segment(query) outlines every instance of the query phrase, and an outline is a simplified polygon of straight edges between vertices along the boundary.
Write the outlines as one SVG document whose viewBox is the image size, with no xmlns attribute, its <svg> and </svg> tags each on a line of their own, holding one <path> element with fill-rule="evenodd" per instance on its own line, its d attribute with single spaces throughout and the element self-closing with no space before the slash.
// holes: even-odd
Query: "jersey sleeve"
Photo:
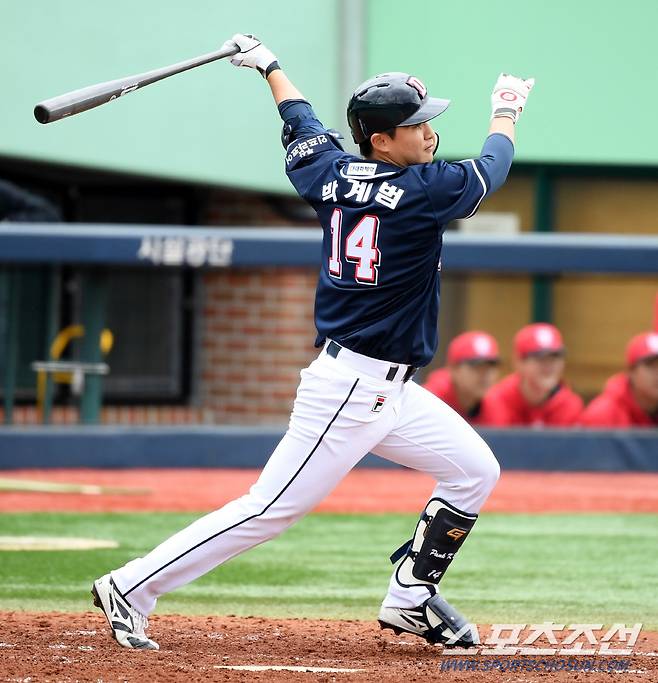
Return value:
<svg viewBox="0 0 658 683">
<path fill-rule="evenodd" d="M 285 157 L 286 173 L 299 195 L 306 199 L 314 181 L 333 160 L 344 153 L 333 132 L 328 131 L 317 118 L 310 104 L 303 100 L 287 100 L 279 104 L 279 111 L 284 123 L 282 139 L 286 147 Z"/>
<path fill-rule="evenodd" d="M 443 161 L 419 166 L 419 175 L 434 208 L 439 223 L 444 224 L 457 218 L 467 218 L 475 214 L 484 198 L 499 188 L 505 181 L 512 161 L 514 149 L 510 139 L 500 134 L 493 134 L 488 137 L 484 144 L 480 157 L 451 163 Z"/>
<path fill-rule="evenodd" d="M 616 404 L 606 394 L 601 394 L 592 400 L 582 413 L 579 420 L 579 424 L 585 427 L 592 428 L 605 428 L 626 427 L 630 426 L 630 422 Z"/>
</svg>

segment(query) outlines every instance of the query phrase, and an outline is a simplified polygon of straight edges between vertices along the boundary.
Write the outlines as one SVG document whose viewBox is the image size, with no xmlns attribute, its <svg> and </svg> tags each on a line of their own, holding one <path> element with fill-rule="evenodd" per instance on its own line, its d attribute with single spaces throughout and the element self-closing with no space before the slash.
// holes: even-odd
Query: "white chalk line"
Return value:
<svg viewBox="0 0 658 683">
<path fill-rule="evenodd" d="M 323 667 L 303 666 L 271 665 L 214 665 L 213 669 L 224 669 L 255 672 L 273 671 L 309 672 L 314 673 L 352 673 L 365 672 L 365 669 Z"/>
<path fill-rule="evenodd" d="M 48 551 L 71 550 L 81 550 L 115 548 L 119 545 L 116 541 L 84 538 L 66 537 L 42 537 L 20 536 L 0 536 L 0 551 Z"/>
</svg>

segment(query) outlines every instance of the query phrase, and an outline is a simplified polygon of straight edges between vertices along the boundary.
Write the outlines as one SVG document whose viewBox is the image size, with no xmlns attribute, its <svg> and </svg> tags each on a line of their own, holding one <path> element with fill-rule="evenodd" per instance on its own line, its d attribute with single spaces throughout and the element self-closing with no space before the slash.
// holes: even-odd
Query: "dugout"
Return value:
<svg viewBox="0 0 658 683">
<path fill-rule="evenodd" d="M 87 272 L 87 308 L 100 326 L 104 321 L 108 292 L 126 267 L 139 271 L 189 271 L 202 282 L 204 298 L 196 400 L 202 401 L 200 423 L 241 423 L 249 427 L 191 429 L 187 426 L 172 430 L 133 428 L 130 432 L 109 428 L 52 432 L 43 429 L 6 432 L 1 437 L 7 466 L 21 453 L 20 462 L 44 467 L 44 454 L 62 466 L 78 466 L 93 451 L 92 464 L 108 466 L 183 464 L 204 466 L 257 465 L 281 433 L 277 428 L 254 428 L 253 424 L 273 423 L 272 414 L 288 413 L 296 385 L 298 369 L 313 356 L 309 333 L 312 323 L 311 308 L 320 238 L 317 229 L 243 228 L 196 228 L 180 226 L 124 226 L 120 231 L 109 225 L 71 225 L 67 226 L 6 224 L 0 235 L 0 255 L 14 267 L 33 263 L 74 264 Z M 516 274 L 538 273 L 545 277 L 569 274 L 634 273 L 653 274 L 658 263 L 658 237 L 639 237 L 535 234 L 485 237 L 451 232 L 446 235 L 444 261 L 452 271 Z M 655 468 L 656 435 L 644 433 L 579 433 L 574 430 L 547 430 L 545 434 L 523 430 L 487 430 L 486 437 L 498 448 L 504 465 L 560 469 L 619 469 L 650 470 Z M 112 407 L 106 407 L 102 421 L 113 423 Z M 258 402 L 264 396 L 273 403 L 270 412 Z M 149 423 L 149 414 L 142 408 L 141 418 L 132 423 Z M 232 406 L 246 410 L 236 420 L 232 418 Z"/>
</svg>

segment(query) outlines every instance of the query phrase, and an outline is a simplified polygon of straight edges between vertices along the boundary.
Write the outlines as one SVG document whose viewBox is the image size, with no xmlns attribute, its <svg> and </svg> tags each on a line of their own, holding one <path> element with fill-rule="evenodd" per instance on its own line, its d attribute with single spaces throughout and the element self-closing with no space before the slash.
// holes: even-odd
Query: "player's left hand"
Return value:
<svg viewBox="0 0 658 683">
<path fill-rule="evenodd" d="M 234 65 L 240 67 L 245 67 L 257 69 L 264 78 L 268 75 L 268 69 L 276 64 L 278 65 L 276 56 L 263 44 L 255 36 L 248 34 L 235 34 L 231 39 L 225 42 L 223 47 L 231 47 L 234 43 L 240 48 L 240 52 L 233 56 L 230 61 Z"/>
<path fill-rule="evenodd" d="M 526 102 L 530 91 L 533 87 L 535 82 L 534 78 L 525 79 L 506 74 L 501 73 L 494 87 L 491 98 L 492 110 L 492 118 L 499 117 L 506 117 L 511 118 L 515 124 L 525 107 Z"/>
</svg>

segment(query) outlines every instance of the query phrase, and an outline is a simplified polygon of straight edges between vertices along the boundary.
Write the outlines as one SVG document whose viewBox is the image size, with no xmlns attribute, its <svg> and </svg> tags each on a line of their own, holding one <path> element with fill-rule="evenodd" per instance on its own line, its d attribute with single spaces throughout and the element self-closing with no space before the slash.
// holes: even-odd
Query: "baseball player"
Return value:
<svg viewBox="0 0 658 683">
<path fill-rule="evenodd" d="M 500 361 L 498 344 L 494 337 L 484 332 L 471 331 L 460 334 L 451 341 L 447 350 L 447 367 L 437 369 L 428 376 L 423 386 L 450 406 L 471 424 L 480 425 L 488 423 L 487 406 L 483 400 L 487 392 L 497 380 Z"/>
<path fill-rule="evenodd" d="M 626 349 L 626 372 L 617 373 L 608 379 L 603 392 L 592 400 L 585 410 L 580 421 L 582 425 L 595 428 L 607 428 L 658 427 L 658 332 L 646 332 L 634 336 L 628 343 Z"/>
<path fill-rule="evenodd" d="M 493 386 L 486 395 L 483 401 L 487 424 L 495 426 L 532 426 L 536 427 L 551 426 L 574 426 L 583 412 L 583 400 L 563 381 L 566 351 L 560 331 L 555 326 L 544 323 L 535 323 L 523 327 L 516 334 L 514 340 L 515 371 Z"/>
<path fill-rule="evenodd" d="M 348 123 L 364 158 L 344 152 L 334 134 L 320 123 L 309 103 L 284 74 L 272 52 L 252 36 L 237 34 L 231 40 L 241 48 L 231 61 L 236 66 L 255 69 L 267 80 L 282 119 L 286 172 L 297 192 L 315 208 L 323 232 L 322 259 L 315 304 L 318 356 L 302 373 L 287 432 L 248 494 L 199 519 L 149 552 L 93 582 L 94 603 L 104 611 L 117 642 L 127 647 L 156 650 L 159 646 L 146 635 L 147 620 L 159 596 L 191 581 L 246 550 L 275 537 L 315 507 L 369 451 L 394 462 L 429 473 L 438 481 L 409 541 L 391 557 L 396 565 L 378 617 L 383 627 L 420 636 L 428 641 L 472 645 L 475 637 L 467 621 L 439 595 L 437 585 L 477 519 L 478 512 L 499 478 L 499 465 L 487 445 L 454 410 L 411 380 L 418 367 L 428 364 L 437 346 L 437 318 L 439 306 L 439 271 L 443 226 L 452 219 L 473 215 L 485 197 L 503 184 L 513 159 L 514 128 L 534 81 L 501 74 L 493 90 L 490 130 L 479 157 L 455 163 L 432 163 L 439 139 L 428 122 L 445 111 L 450 101 L 430 97 L 424 84 L 411 74 L 387 73 L 368 80 L 356 89 L 347 109 Z"/>
</svg>

